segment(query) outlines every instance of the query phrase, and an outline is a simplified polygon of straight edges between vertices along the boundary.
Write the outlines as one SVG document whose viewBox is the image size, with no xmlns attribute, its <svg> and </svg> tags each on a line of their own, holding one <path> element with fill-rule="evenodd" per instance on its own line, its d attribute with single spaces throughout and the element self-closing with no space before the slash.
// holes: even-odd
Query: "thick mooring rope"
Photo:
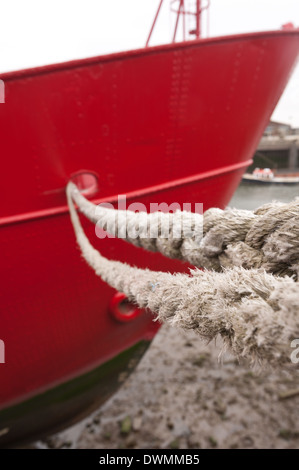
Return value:
<svg viewBox="0 0 299 470">
<path fill-rule="evenodd" d="M 200 245 L 203 220 L 200 214 L 184 211 L 178 211 L 174 213 L 153 212 L 155 213 L 137 212 L 111 209 L 101 205 L 97 206 L 89 201 L 74 187 L 73 193 L 73 198 L 82 213 L 98 227 L 115 236 L 120 237 L 136 246 L 155 252 L 160 252 L 170 258 L 189 261 L 192 265 L 197 265 L 196 259 L 193 259 L 192 250 Z M 134 237 L 129 235 L 133 233 Z"/>
<path fill-rule="evenodd" d="M 241 265 L 230 268 L 223 268 L 222 272 L 193 270 L 188 275 L 179 273 L 175 274 L 139 269 L 117 261 L 111 261 L 102 256 L 90 243 L 84 232 L 74 206 L 73 198 L 85 215 L 90 211 L 89 217 L 96 223 L 99 219 L 91 213 L 91 206 L 73 184 L 69 183 L 67 190 L 67 196 L 71 218 L 78 244 L 85 260 L 104 281 L 127 296 L 129 300 L 144 308 L 148 308 L 157 315 L 157 319 L 162 322 L 168 322 L 186 329 L 192 329 L 202 337 L 210 340 L 220 335 L 233 353 L 250 359 L 253 363 L 264 364 L 269 363 L 275 366 L 290 363 L 290 342 L 299 336 L 299 318 L 298 313 L 299 285 L 293 277 L 279 277 L 267 272 L 261 268 L 244 269 Z M 276 226 L 285 227 L 281 233 L 289 233 L 288 222 L 294 219 L 294 214 L 298 208 L 298 201 L 288 206 L 289 221 L 285 215 L 283 222 L 279 222 L 281 205 L 264 206 L 250 217 L 265 215 L 274 235 Z M 227 221 L 231 228 L 226 233 L 237 232 L 236 239 L 241 236 L 234 223 L 230 224 L 229 214 L 237 214 L 232 211 L 221 211 L 214 209 L 209 211 L 206 234 L 211 233 L 214 228 L 211 221 L 213 212 L 217 221 Z M 245 230 L 246 222 L 240 224 L 243 228 L 243 237 L 254 241 L 255 246 L 264 246 L 265 231 L 259 223 L 255 232 L 251 230 L 254 224 L 248 224 L 249 230 Z M 286 270 L 290 273 L 294 272 L 299 255 L 295 251 L 293 242 L 291 246 L 292 256 L 291 268 Z M 272 209 L 276 215 L 274 220 L 268 216 Z M 245 215 L 244 219 L 249 220 L 249 211 L 242 211 Z M 224 239 L 236 240 L 231 236 Z M 242 218 L 238 210 L 238 219 Z M 203 220 L 206 222 L 206 213 Z"/>
<path fill-rule="evenodd" d="M 297 278 L 299 263 L 299 199 L 287 204 L 273 203 L 264 205 L 255 211 L 228 209 L 224 211 L 216 208 L 208 209 L 204 215 L 183 211 L 167 214 L 160 212 L 151 213 L 115 210 L 96 205 L 85 199 L 75 187 L 72 193 L 74 200 L 83 214 L 99 227 L 116 236 L 120 235 L 117 228 L 121 227 L 121 237 L 133 244 L 151 251 L 158 251 L 168 257 L 186 261 L 195 266 L 218 271 L 235 266 L 248 268 L 262 268 L 271 273 L 278 275 L 293 275 Z M 129 235 L 134 227 L 138 227 L 139 236 L 133 238 Z M 168 231 L 169 235 L 165 236 Z"/>
</svg>

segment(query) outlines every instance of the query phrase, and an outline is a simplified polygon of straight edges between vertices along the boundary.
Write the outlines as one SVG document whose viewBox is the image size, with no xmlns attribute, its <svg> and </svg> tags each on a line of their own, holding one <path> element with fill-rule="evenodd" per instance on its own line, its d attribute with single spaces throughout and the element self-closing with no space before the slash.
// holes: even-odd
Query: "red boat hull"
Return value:
<svg viewBox="0 0 299 470">
<path fill-rule="evenodd" d="M 0 105 L 0 126 L 2 158 L 0 216 L 1 275 L 1 324 L 0 337 L 5 343 L 6 362 L 0 365 L 0 420 L 3 427 L 9 429 L 0 442 L 14 435 L 14 405 L 90 371 L 144 340 L 151 340 L 158 328 L 149 312 L 143 312 L 130 322 L 120 322 L 110 314 L 108 306 L 115 292 L 96 277 L 80 257 L 75 241 L 66 206 L 65 187 L 71 176 L 85 169 L 98 175 L 99 192 L 94 195 L 93 201 L 116 201 L 117 194 L 126 194 L 129 203 L 139 200 L 149 208 L 150 202 L 204 203 L 204 210 L 212 206 L 224 207 L 229 201 L 253 155 L 262 133 L 288 80 L 299 50 L 299 31 L 280 31 L 174 44 L 6 74 L 1 76 L 5 84 L 5 104 Z M 90 224 L 85 222 L 85 228 L 94 245 L 107 257 L 158 270 L 182 271 L 188 269 L 186 265 L 138 249 L 120 240 L 97 239 Z M 15 435 L 21 437 L 22 419 Z M 34 431 L 41 429 L 46 423 L 41 423 Z"/>
</svg>

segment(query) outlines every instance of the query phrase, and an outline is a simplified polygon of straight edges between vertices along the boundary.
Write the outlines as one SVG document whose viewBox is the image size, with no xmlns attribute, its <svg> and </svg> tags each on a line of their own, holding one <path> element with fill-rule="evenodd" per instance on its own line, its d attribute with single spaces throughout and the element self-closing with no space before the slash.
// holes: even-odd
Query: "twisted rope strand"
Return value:
<svg viewBox="0 0 299 470">
<path fill-rule="evenodd" d="M 158 251 L 168 257 L 186 261 L 195 266 L 214 270 L 220 272 L 229 267 L 237 266 L 247 268 L 262 268 L 277 275 L 294 275 L 297 279 L 299 267 L 299 197 L 290 203 L 273 203 L 264 205 L 254 212 L 245 210 L 230 209 L 222 210 L 213 208 L 206 211 L 204 215 L 183 211 L 167 214 L 159 212 L 151 213 L 115 210 L 95 205 L 83 197 L 75 186 L 70 183 L 74 200 L 83 214 L 99 227 L 137 246 L 150 251 Z M 136 233 L 137 228 L 137 237 L 131 237 L 129 233 Z"/>
</svg>

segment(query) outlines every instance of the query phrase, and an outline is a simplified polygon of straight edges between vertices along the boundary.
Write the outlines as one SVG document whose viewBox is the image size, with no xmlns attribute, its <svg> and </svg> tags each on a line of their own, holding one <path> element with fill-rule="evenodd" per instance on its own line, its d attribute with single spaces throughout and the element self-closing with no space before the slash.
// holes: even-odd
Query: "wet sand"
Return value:
<svg viewBox="0 0 299 470">
<path fill-rule="evenodd" d="M 95 448 L 99 449 L 146 448 L 297 448 L 299 444 L 299 394 L 286 399 L 280 399 L 287 391 L 299 389 L 299 367 L 295 365 L 292 370 L 254 372 L 246 363 L 238 363 L 232 355 L 225 354 L 220 362 L 218 357 L 222 342 L 206 345 L 193 333 L 186 333 L 169 326 L 163 326 L 146 354 L 135 371 L 115 396 L 89 418 L 77 425 L 44 441 L 37 442 L 35 446 L 41 448 Z"/>
</svg>

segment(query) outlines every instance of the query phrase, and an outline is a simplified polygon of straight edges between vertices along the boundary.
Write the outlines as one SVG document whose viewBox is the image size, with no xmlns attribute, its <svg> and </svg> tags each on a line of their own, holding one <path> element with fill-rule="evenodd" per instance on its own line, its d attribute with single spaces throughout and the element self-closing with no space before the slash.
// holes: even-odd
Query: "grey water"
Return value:
<svg viewBox="0 0 299 470">
<path fill-rule="evenodd" d="M 274 201 L 287 202 L 292 201 L 295 197 L 299 197 L 299 185 L 260 184 L 248 183 L 241 182 L 228 205 L 230 207 L 241 209 L 253 210 L 264 204 Z"/>
</svg>

